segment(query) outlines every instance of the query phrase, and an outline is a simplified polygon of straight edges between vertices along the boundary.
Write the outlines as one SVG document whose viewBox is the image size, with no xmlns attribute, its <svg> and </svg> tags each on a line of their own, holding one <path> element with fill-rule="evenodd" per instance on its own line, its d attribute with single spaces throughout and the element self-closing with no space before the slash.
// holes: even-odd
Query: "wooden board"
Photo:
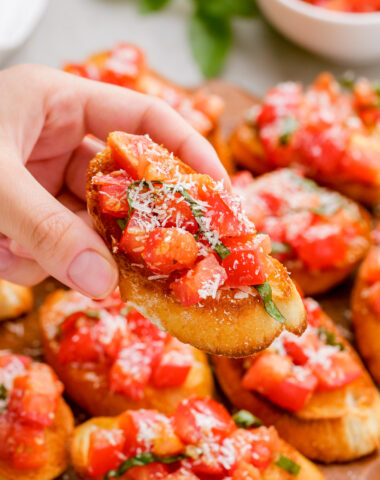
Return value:
<svg viewBox="0 0 380 480">
<path fill-rule="evenodd" d="M 18 353 L 24 353 L 38 359 L 42 359 L 42 351 L 37 321 L 37 316 L 35 311 L 21 319 L 0 324 L 0 349 L 8 349 Z M 232 130 L 241 120 L 243 114 L 252 104 L 257 103 L 258 99 L 234 86 L 221 81 L 212 81 L 207 84 L 210 90 L 224 98 L 226 102 L 226 108 L 221 121 L 223 131 L 227 138 Z M 321 466 L 321 470 L 325 473 L 327 480 L 380 480 L 380 454 L 374 454 L 360 461 L 343 465 Z M 353 337 L 350 325 L 349 310 L 349 298 L 352 285 L 352 278 L 342 285 L 336 288 L 328 294 L 318 297 L 319 301 L 327 312 L 336 322 L 346 338 L 353 342 Z M 46 295 L 61 285 L 54 280 L 48 279 L 34 289 L 36 308 L 41 304 Z M 86 413 L 76 406 L 69 402 L 74 412 L 77 424 L 83 422 L 87 417 Z M 61 480 L 79 480 L 71 469 L 59 478 Z"/>
</svg>

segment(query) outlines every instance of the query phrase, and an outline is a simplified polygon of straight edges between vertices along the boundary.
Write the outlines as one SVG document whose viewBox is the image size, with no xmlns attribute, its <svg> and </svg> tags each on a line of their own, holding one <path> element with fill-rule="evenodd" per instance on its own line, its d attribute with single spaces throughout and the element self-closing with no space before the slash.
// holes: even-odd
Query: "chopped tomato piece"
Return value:
<svg viewBox="0 0 380 480">
<path fill-rule="evenodd" d="M 304 365 L 308 362 L 309 358 L 307 352 L 311 350 L 316 352 L 321 343 L 317 336 L 313 333 L 305 333 L 300 337 L 288 336 L 284 339 L 283 344 L 287 354 L 292 360 L 295 365 Z"/>
<path fill-rule="evenodd" d="M 169 338 L 165 346 L 161 357 L 153 370 L 151 381 L 152 385 L 158 388 L 176 387 L 181 385 L 185 382 L 190 370 L 194 359 L 192 353 L 191 347 L 180 342 L 176 338 L 170 337 Z"/>
<path fill-rule="evenodd" d="M 108 174 L 104 175 L 96 175 L 92 178 L 92 182 L 94 185 L 107 186 L 123 186 L 128 187 L 134 180 L 122 170 L 114 171 Z"/>
<path fill-rule="evenodd" d="M 99 345 L 100 344 L 105 355 L 112 359 L 116 358 L 120 350 L 130 344 L 132 340 L 131 332 L 129 331 L 126 318 L 120 315 L 113 315 L 103 310 L 100 320 L 93 326 L 94 337 Z"/>
<path fill-rule="evenodd" d="M 326 361 L 323 363 L 318 363 L 311 365 L 312 370 L 318 381 L 317 389 L 320 391 L 329 391 L 346 385 L 354 381 L 362 375 L 362 369 L 347 351 L 342 351 L 334 354 Z"/>
<path fill-rule="evenodd" d="M 107 55 L 100 71 L 101 75 L 100 80 L 104 82 L 126 87 L 133 88 L 138 77 L 142 72 L 145 67 L 145 58 L 143 52 L 133 44 L 123 43 L 118 45 Z"/>
<path fill-rule="evenodd" d="M 309 324 L 313 327 L 317 327 L 321 325 L 322 310 L 318 302 L 311 298 L 304 298 L 303 301 L 304 306 L 307 313 L 307 317 L 308 323 Z"/>
<path fill-rule="evenodd" d="M 224 438 L 236 429 L 236 426 L 227 410 L 220 404 L 211 398 L 207 397 L 201 398 L 193 396 L 183 401 L 178 405 L 174 415 L 174 427 L 177 434 L 185 444 L 197 444 L 202 438 L 207 437 L 216 440 Z"/>
<path fill-rule="evenodd" d="M 197 243 L 192 234 L 178 228 L 157 228 L 150 233 L 146 242 L 142 255 L 149 268 L 154 272 L 165 274 L 169 274 L 176 270 L 180 270 L 186 268 L 190 268 L 195 263 L 199 249 Z"/>
<path fill-rule="evenodd" d="M 105 475 L 110 470 L 116 469 L 120 465 L 125 442 L 123 430 L 117 429 L 107 429 L 100 428 L 93 430 L 90 434 L 88 460 L 89 472 L 92 476 Z"/>
<path fill-rule="evenodd" d="M 198 480 L 198 477 L 196 476 L 190 471 L 189 471 L 183 467 L 169 474 L 166 478 L 168 480 Z"/>
<path fill-rule="evenodd" d="M 98 74 L 98 72 L 93 70 L 94 69 L 89 68 L 85 65 L 72 63 L 69 63 L 64 66 L 65 73 L 66 72 L 77 75 L 84 78 L 92 79 L 97 80 L 99 79 Z"/>
<path fill-rule="evenodd" d="M 169 335 L 161 330 L 149 320 L 144 316 L 139 313 L 135 308 L 132 308 L 127 316 L 128 326 L 131 332 L 136 335 L 142 340 L 150 341 L 154 340 L 163 342 Z"/>
<path fill-rule="evenodd" d="M 287 410 L 296 412 L 302 409 L 309 399 L 317 386 L 317 379 L 306 367 L 294 367 L 289 357 L 285 357 L 271 352 L 267 352 L 258 356 L 253 362 L 250 368 L 243 377 L 242 384 L 244 388 L 255 391 L 264 396 L 277 405 Z"/>
<path fill-rule="evenodd" d="M 230 437 L 233 443 L 238 463 L 243 462 L 254 465 L 257 469 L 264 469 L 268 467 L 272 460 L 272 451 L 276 452 L 278 449 L 278 436 L 276 430 L 273 428 L 260 427 L 253 430 L 239 429 L 232 433 Z"/>
<path fill-rule="evenodd" d="M 225 269 L 220 265 L 213 254 L 209 254 L 208 256 L 198 262 L 193 268 L 176 280 L 172 282 L 170 286 L 180 303 L 184 306 L 190 306 L 196 304 L 201 300 L 210 296 L 215 297 L 218 288 L 223 285 L 227 277 Z"/>
<path fill-rule="evenodd" d="M 234 470 L 232 476 L 232 480 L 261 480 L 262 478 L 260 471 L 260 470 L 255 467 L 249 463 L 245 462 L 239 462 L 237 466 Z"/>
<path fill-rule="evenodd" d="M 29 425 L 18 423 L 13 423 L 11 434 L 12 450 L 12 463 L 14 468 L 20 470 L 29 469 L 33 470 L 42 467 L 48 461 L 48 454 L 44 429 Z"/>
<path fill-rule="evenodd" d="M 226 247 L 230 250 L 231 254 L 222 260 L 222 265 L 226 271 L 227 275 L 225 286 L 234 287 L 256 285 L 264 283 L 266 279 L 265 268 L 266 258 L 269 251 L 263 245 L 256 241 L 255 237 L 246 239 L 232 238 L 226 238 L 223 242 Z M 262 234 L 259 238 L 269 238 Z"/>
<path fill-rule="evenodd" d="M 152 219 L 147 215 L 137 211 L 134 211 L 131 216 L 127 225 L 123 232 L 119 245 L 120 250 L 130 255 L 134 259 L 140 259 L 145 247 L 150 231 L 152 231 Z"/>
<path fill-rule="evenodd" d="M 178 227 L 183 228 L 187 231 L 194 234 L 198 231 L 199 227 L 194 217 L 191 209 L 188 203 L 181 194 L 177 193 L 172 196 L 159 195 L 155 201 L 155 211 L 158 217 L 161 221 L 163 227 Z"/>
<path fill-rule="evenodd" d="M 98 195 L 99 199 L 99 203 L 100 209 L 103 214 L 108 214 L 119 218 L 123 218 L 128 215 L 129 207 L 126 194 L 127 190 L 127 187 L 120 185 L 105 185 L 100 188 Z"/>
<path fill-rule="evenodd" d="M 214 443 L 212 448 L 208 449 L 201 455 L 197 459 L 190 461 L 191 465 L 192 471 L 198 475 L 212 475 L 210 476 L 219 475 L 227 476 L 228 471 L 234 468 L 236 461 L 236 455 L 234 447 L 229 438 L 221 440 L 221 443 Z"/>
<path fill-rule="evenodd" d="M 11 437 L 11 431 L 13 422 L 11 416 L 6 414 L 0 415 L 0 459 L 4 460 L 8 460 L 11 456 L 12 444 L 10 443 Z"/>
<path fill-rule="evenodd" d="M 169 470 L 168 466 L 161 463 L 153 463 L 146 465 L 142 466 L 134 467 L 128 471 L 128 476 L 133 480 L 159 480 L 167 477 Z"/>
</svg>

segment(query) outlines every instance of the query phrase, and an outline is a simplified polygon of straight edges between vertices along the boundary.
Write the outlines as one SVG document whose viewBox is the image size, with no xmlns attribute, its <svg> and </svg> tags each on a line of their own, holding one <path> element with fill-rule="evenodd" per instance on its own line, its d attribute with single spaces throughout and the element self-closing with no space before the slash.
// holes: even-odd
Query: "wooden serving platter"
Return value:
<svg viewBox="0 0 380 480">
<path fill-rule="evenodd" d="M 35 298 L 35 310 L 24 318 L 0 324 L 0 350 L 8 349 L 18 353 L 23 353 L 42 360 L 42 350 L 38 326 L 36 310 L 48 294 L 57 288 L 62 287 L 58 282 L 52 279 L 48 279 L 34 288 Z M 221 120 L 222 132 L 228 137 L 232 130 L 241 120 L 243 114 L 249 107 L 258 102 L 258 98 L 234 86 L 218 80 L 206 83 L 212 93 L 219 94 L 226 101 L 226 109 Z M 359 461 L 342 465 L 320 466 L 321 470 L 325 473 L 327 480 L 380 480 L 380 454 L 374 454 Z M 350 342 L 354 340 L 350 324 L 349 307 L 349 299 L 352 286 L 352 278 L 342 285 L 336 288 L 328 294 L 318 297 L 318 299 L 326 311 L 336 322 L 344 335 Z M 69 402 L 73 409 L 77 424 L 83 422 L 87 417 L 86 413 L 76 406 Z M 78 480 L 78 478 L 70 468 L 66 473 L 61 476 L 59 480 Z"/>
</svg>

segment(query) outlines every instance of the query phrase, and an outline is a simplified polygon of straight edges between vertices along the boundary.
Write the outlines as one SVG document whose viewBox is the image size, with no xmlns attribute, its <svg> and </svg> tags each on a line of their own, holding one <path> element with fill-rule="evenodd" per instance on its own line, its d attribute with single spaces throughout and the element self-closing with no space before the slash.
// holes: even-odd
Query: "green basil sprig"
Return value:
<svg viewBox="0 0 380 480">
<path fill-rule="evenodd" d="M 240 428 L 258 427 L 263 425 L 263 424 L 260 419 L 259 419 L 250 412 L 246 410 L 242 409 L 244 410 L 240 410 L 232 415 L 232 417 L 236 425 Z"/>
<path fill-rule="evenodd" d="M 276 465 L 292 475 L 297 476 L 299 473 L 301 469 L 300 465 L 295 462 L 286 456 L 282 454 L 281 454 L 279 458 L 275 463 Z"/>
<path fill-rule="evenodd" d="M 266 312 L 274 319 L 280 323 L 284 323 L 285 319 L 274 303 L 272 299 L 272 290 L 270 285 L 267 281 L 260 285 L 255 285 L 254 288 L 256 289 L 263 301 Z"/>
<path fill-rule="evenodd" d="M 345 346 L 337 339 L 335 333 L 326 329 L 323 325 L 318 328 L 318 335 L 327 345 L 334 346 L 338 346 L 341 351 L 345 350 Z"/>
<path fill-rule="evenodd" d="M 290 245 L 287 244 L 283 242 L 275 241 L 271 240 L 271 246 L 272 248 L 271 253 L 275 254 L 279 254 L 290 253 L 292 249 L 291 249 Z"/>
<path fill-rule="evenodd" d="M 288 115 L 290 116 L 285 117 L 282 122 L 279 140 L 280 146 L 284 146 L 288 145 L 291 139 L 292 134 L 295 132 L 298 127 L 299 124 L 297 120 L 294 116 Z"/>
<path fill-rule="evenodd" d="M 8 392 L 4 384 L 2 383 L 0 383 L 0 400 L 6 400 L 8 396 Z"/>
</svg>

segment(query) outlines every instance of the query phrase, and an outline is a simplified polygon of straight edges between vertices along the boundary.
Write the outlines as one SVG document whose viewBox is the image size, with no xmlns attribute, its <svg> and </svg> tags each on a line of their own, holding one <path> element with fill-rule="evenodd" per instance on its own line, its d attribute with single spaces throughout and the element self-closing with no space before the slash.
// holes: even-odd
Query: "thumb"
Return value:
<svg viewBox="0 0 380 480">
<path fill-rule="evenodd" d="M 104 243 L 97 233 L 80 218 L 62 205 L 43 188 L 23 166 L 18 160 L 11 162 L 8 156 L 7 163 L 0 162 L 0 204 L 2 208 L 2 214 L 0 218 L 0 231 L 20 244 L 41 266 L 45 271 L 68 286 L 78 290 L 85 294 L 94 298 L 103 298 L 114 290 L 118 281 L 118 271 L 114 260 Z"/>
</svg>

